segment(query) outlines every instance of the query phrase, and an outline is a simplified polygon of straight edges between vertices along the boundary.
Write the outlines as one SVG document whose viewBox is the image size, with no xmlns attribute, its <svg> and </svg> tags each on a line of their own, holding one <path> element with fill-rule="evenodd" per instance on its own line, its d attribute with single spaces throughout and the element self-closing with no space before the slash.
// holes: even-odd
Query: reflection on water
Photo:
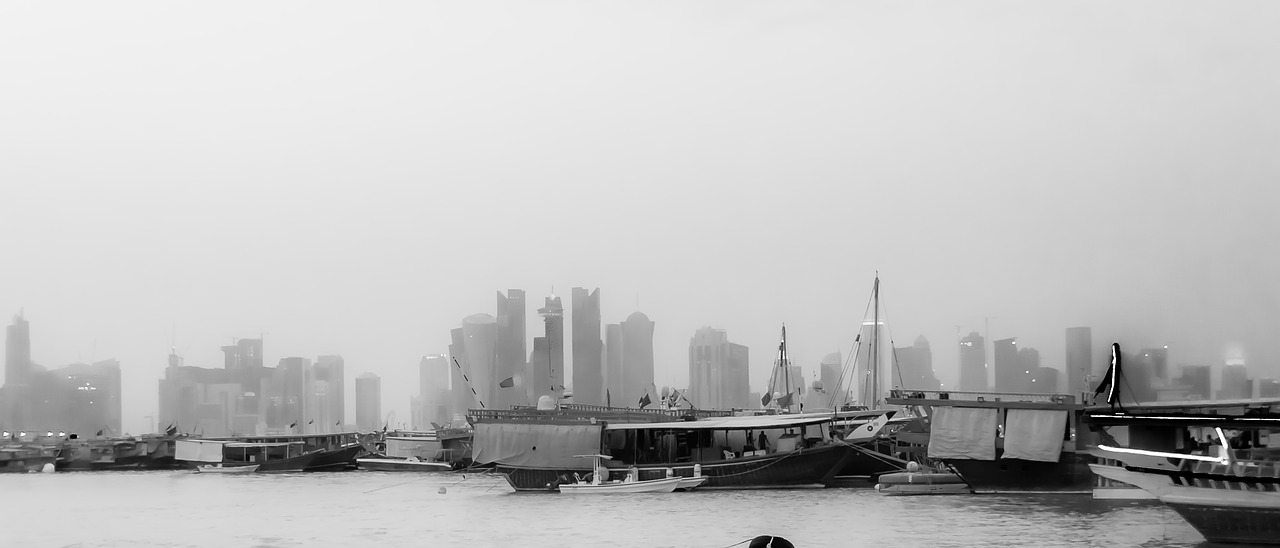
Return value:
<svg viewBox="0 0 1280 548">
<path fill-rule="evenodd" d="M 514 494 L 500 478 L 482 474 L 407 474 L 364 472 L 216 476 L 177 472 L 0 475 L 0 504 L 6 531 L 0 539 L 3 546 L 183 546 L 206 547 L 381 546 L 386 547 L 435 545 L 549 547 L 576 546 L 697 547 L 721 548 L 764 533 L 786 537 L 799 547 L 832 546 L 1056 547 L 1109 546 L 1185 547 L 1202 545 L 1201 537 L 1175 513 L 1156 503 L 1095 501 L 1085 496 L 972 496 L 886 497 L 867 490 L 765 490 L 593 496 L 532 493 Z"/>
</svg>

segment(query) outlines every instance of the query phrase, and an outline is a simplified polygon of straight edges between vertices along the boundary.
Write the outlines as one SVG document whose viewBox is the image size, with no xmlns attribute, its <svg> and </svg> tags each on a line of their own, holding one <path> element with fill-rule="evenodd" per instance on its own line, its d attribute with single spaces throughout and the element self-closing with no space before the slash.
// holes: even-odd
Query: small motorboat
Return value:
<svg viewBox="0 0 1280 548">
<path fill-rule="evenodd" d="M 880 475 L 878 482 L 875 487 L 877 492 L 887 495 L 928 495 L 951 494 L 966 494 L 971 492 L 970 486 L 959 476 L 955 473 L 939 471 L 921 471 L 919 465 L 915 462 L 909 462 L 906 472 L 889 473 Z"/>
<path fill-rule="evenodd" d="M 220 464 L 215 465 L 207 465 L 198 467 L 194 470 L 198 473 L 229 474 L 246 474 L 256 472 L 260 466 L 256 464 L 251 465 L 227 466 Z"/>
<path fill-rule="evenodd" d="M 565 483 L 558 486 L 559 492 L 569 494 L 647 493 L 671 493 L 679 486 L 682 481 L 693 478 L 670 477 L 654 480 L 638 480 L 638 472 L 634 469 L 629 471 L 625 479 L 620 481 L 607 481 L 608 470 L 600 463 L 604 460 L 613 458 L 607 455 L 593 454 L 595 455 L 574 455 L 579 458 L 591 458 L 595 460 L 594 472 L 590 481 L 583 481 L 579 480 L 574 483 Z"/>
<path fill-rule="evenodd" d="M 362 458 L 356 459 L 358 468 L 374 471 L 397 472 L 447 472 L 453 469 L 449 463 L 425 461 L 414 456 L 405 459 L 380 457 L 376 458 Z"/>
</svg>

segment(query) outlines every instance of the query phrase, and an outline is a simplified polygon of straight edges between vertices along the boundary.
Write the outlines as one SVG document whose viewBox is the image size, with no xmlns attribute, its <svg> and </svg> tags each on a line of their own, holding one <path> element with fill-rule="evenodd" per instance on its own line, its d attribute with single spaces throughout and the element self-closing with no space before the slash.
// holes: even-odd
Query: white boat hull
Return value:
<svg viewBox="0 0 1280 548">
<path fill-rule="evenodd" d="M 194 470 L 198 473 L 209 474 L 244 474 L 253 473 L 258 470 L 259 465 L 229 466 L 218 466 L 209 465 L 199 467 Z"/>
<path fill-rule="evenodd" d="M 446 463 L 423 461 L 414 461 L 403 459 L 356 458 L 358 468 L 374 471 L 419 472 L 447 472 L 452 470 L 452 466 Z"/>
<path fill-rule="evenodd" d="M 671 493 L 676 489 L 684 478 L 674 477 L 664 479 L 628 482 L 614 482 L 598 484 L 584 483 L 561 484 L 558 488 L 560 493 L 569 494 L 657 493 Z"/>
</svg>

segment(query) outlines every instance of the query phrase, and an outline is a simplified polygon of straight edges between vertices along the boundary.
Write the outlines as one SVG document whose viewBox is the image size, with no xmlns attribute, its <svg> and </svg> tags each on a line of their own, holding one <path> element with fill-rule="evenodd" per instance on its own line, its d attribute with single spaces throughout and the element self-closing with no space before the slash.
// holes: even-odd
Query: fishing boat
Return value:
<svg viewBox="0 0 1280 548">
<path fill-rule="evenodd" d="M 1119 360 L 1114 358 L 1109 372 L 1108 408 L 1091 408 L 1083 417 L 1090 426 L 1103 429 L 1107 434 L 1094 451 L 1097 456 L 1119 464 L 1092 463 L 1089 467 L 1099 476 L 1146 490 L 1180 515 L 1211 543 L 1240 543 L 1280 545 L 1280 442 L 1280 399 L 1138 404 L 1125 408 L 1117 402 L 1121 376 Z M 1113 355 L 1118 356 L 1118 345 L 1113 345 Z"/>
<path fill-rule="evenodd" d="M 959 475 L 949 472 L 933 470 L 922 470 L 916 462 L 912 461 L 908 464 L 907 471 L 881 475 L 875 488 L 878 493 L 894 496 L 917 495 L 964 494 L 971 493 L 968 485 Z"/>
<path fill-rule="evenodd" d="M 196 468 L 194 472 L 209 474 L 246 474 L 255 472 L 259 469 L 259 465 L 239 465 L 225 466 L 220 463 L 215 465 L 203 465 Z"/>
<path fill-rule="evenodd" d="M 56 455 L 54 450 L 42 447 L 23 445 L 0 447 L 0 473 L 21 473 L 46 471 L 46 467 L 53 468 L 56 462 Z"/>
<path fill-rule="evenodd" d="M 590 480 L 584 481 L 579 477 L 575 482 L 558 485 L 559 492 L 566 494 L 599 494 L 668 493 L 673 492 L 684 479 L 677 477 L 665 477 L 660 479 L 644 480 L 638 479 L 638 471 L 632 469 L 622 480 L 612 481 L 605 479 L 609 474 L 607 470 L 601 463 L 612 459 L 611 455 L 594 454 L 590 455 L 575 455 L 575 458 L 594 458 L 594 464 L 593 469 L 597 472 L 590 474 Z"/>
<path fill-rule="evenodd" d="M 221 464 L 225 467 L 257 465 L 260 472 L 300 472 L 310 465 L 321 452 L 320 450 L 305 451 L 302 442 L 267 442 L 251 443 L 222 440 L 196 439 L 181 439 L 176 441 L 176 460 L 188 466 L 197 466 L 209 464 Z"/>
<path fill-rule="evenodd" d="M 357 459 L 357 464 L 360 469 L 375 471 L 394 472 L 447 472 L 453 470 L 452 464 L 444 462 L 422 460 L 417 457 L 399 458 L 389 458 L 382 457 L 370 457 Z"/>
</svg>

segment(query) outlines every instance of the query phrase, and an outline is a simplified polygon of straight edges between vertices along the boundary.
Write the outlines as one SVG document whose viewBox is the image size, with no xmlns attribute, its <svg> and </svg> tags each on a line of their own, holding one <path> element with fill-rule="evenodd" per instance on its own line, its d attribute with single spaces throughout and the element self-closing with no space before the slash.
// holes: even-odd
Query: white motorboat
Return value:
<svg viewBox="0 0 1280 548">
<path fill-rule="evenodd" d="M 399 472 L 447 472 L 452 470 L 452 466 L 447 463 L 420 460 L 416 457 L 410 457 L 406 459 L 394 458 L 362 458 L 356 459 L 358 468 L 374 471 Z"/>
<path fill-rule="evenodd" d="M 211 465 L 200 466 L 194 470 L 198 473 L 233 474 L 246 474 L 256 472 L 260 465 L 226 466 L 219 464 Z"/>
<path fill-rule="evenodd" d="M 592 480 L 561 484 L 557 487 L 560 493 L 573 494 L 643 493 L 671 493 L 679 486 L 682 481 L 693 478 L 669 477 L 653 480 L 637 480 L 638 472 L 634 470 L 628 472 L 626 478 L 620 481 L 607 481 L 608 469 L 602 465 L 602 461 L 613 458 L 607 455 L 595 454 L 591 455 L 574 455 L 579 458 L 593 458 L 595 462 L 593 469 L 597 471 L 592 474 Z M 699 479 L 705 480 L 705 476 Z"/>
</svg>

